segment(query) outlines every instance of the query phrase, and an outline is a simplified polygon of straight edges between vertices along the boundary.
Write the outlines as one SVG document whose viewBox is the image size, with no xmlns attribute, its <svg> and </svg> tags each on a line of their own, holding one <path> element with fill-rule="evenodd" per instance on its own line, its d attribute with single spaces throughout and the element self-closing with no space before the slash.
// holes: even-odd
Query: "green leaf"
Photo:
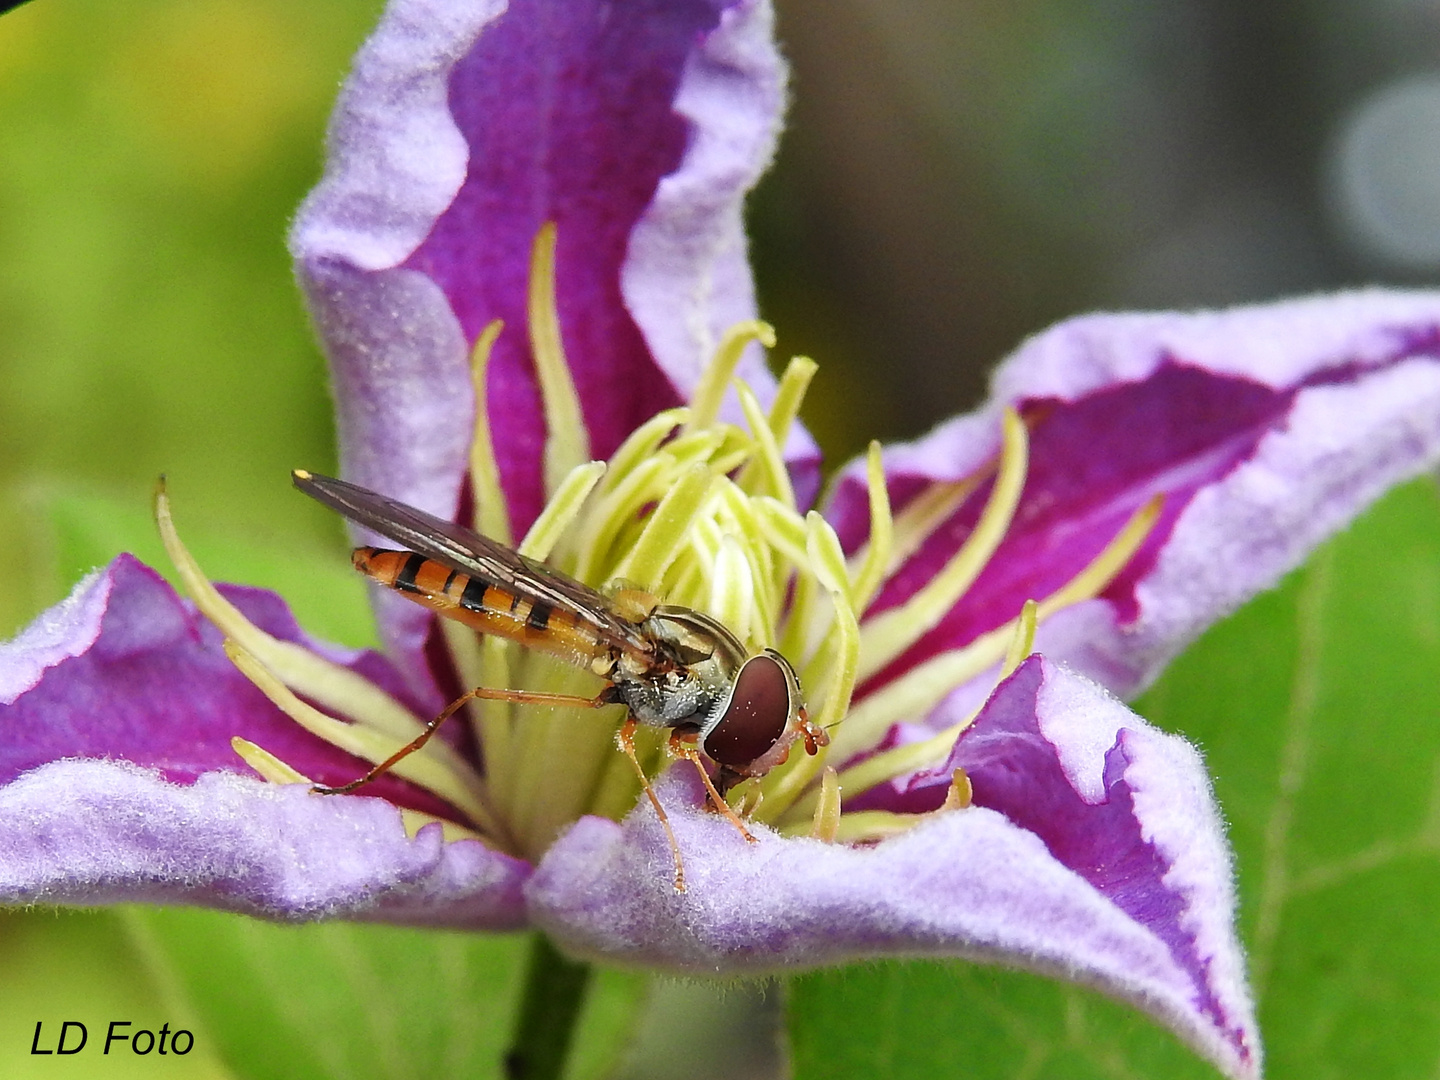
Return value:
<svg viewBox="0 0 1440 1080">
<path fill-rule="evenodd" d="M 1242 934 L 1249 950 L 1267 1056 L 1266 1074 L 1274 1080 L 1364 1076 L 1368 1079 L 1433 1076 L 1440 1035 L 1440 702 L 1440 497 L 1428 479 L 1393 492 L 1283 584 L 1209 632 L 1135 706 L 1159 726 L 1185 734 L 1204 749 L 1237 854 Z M 1215 1076 L 1149 1020 L 1086 991 L 1028 976 L 953 962 L 894 961 L 806 975 L 793 983 L 788 1022 L 798 1080 L 845 1076 Z"/>
<path fill-rule="evenodd" d="M 1433 1076 L 1440 1032 L 1440 801 L 1440 497 L 1428 479 L 1393 492 L 1348 533 L 1326 547 L 1284 589 L 1262 598 L 1179 660 L 1139 707 L 1161 725 L 1185 732 L 1205 749 L 1238 855 L 1243 935 L 1249 947 L 1271 1077 Z"/>
<path fill-rule="evenodd" d="M 248 1080 L 292 1080 L 295 1076 L 343 1077 L 347 1080 L 408 1080 L 500 1077 L 503 1054 L 511 1045 L 529 950 L 526 936 L 399 928 L 338 922 L 291 927 L 201 910 L 133 908 L 123 913 L 137 952 L 147 958 L 158 982 L 170 988 L 176 1009 L 194 1016 L 197 1032 L 235 1074 Z M 565 1080 L 599 1080 L 609 1074 L 628 1041 L 644 995 L 644 975 L 603 969 L 593 972 L 575 1032 Z"/>
<path fill-rule="evenodd" d="M 344 1077 L 348 1080 L 405 1080 L 409 1078 L 493 1076 L 510 1034 L 524 958 L 524 938 L 516 935 L 486 935 L 341 923 L 285 926 L 197 909 L 127 909 L 126 916 L 140 948 L 198 1018 L 204 1034 L 235 1074 L 248 1080 L 291 1080 L 295 1077 Z"/>
<path fill-rule="evenodd" d="M 214 1046 L 152 977 L 144 959 L 129 942 L 116 912 L 45 911 L 0 913 L 0 1073 L 7 1080 L 84 1080 L 101 1075 L 108 1080 L 144 1080 L 162 1073 L 170 1080 L 221 1080 L 227 1076 Z M 131 1021 L 131 1028 L 116 1027 L 117 1033 L 186 1029 L 196 1036 L 191 1050 L 183 1055 L 135 1054 L 128 1043 L 116 1040 L 109 1055 L 104 1054 L 106 1033 L 112 1021 Z M 53 1054 L 64 1022 L 77 1022 L 85 1026 L 85 1044 L 78 1054 Z M 66 1049 L 79 1046 L 79 1029 L 71 1027 Z"/>
<path fill-rule="evenodd" d="M 948 1076 L 970 1080 L 1085 1080 L 1135 1076 L 1182 1080 L 1211 1078 L 1215 1074 L 1176 1042 L 1130 1010 L 1089 991 L 1026 974 L 952 961 L 889 961 L 806 975 L 792 982 L 788 1011 L 795 1080 L 849 1080 L 856 1077 L 927 1080 Z"/>
</svg>

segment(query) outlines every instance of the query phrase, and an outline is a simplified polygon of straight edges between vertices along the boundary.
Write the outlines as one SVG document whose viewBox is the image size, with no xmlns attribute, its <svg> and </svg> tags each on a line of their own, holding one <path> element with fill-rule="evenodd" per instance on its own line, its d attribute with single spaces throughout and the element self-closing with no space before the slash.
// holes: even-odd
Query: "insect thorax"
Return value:
<svg viewBox="0 0 1440 1080">
<path fill-rule="evenodd" d="M 660 727 L 694 726 L 704 736 L 718 721 L 718 711 L 729 698 L 735 677 L 745 659 L 745 649 L 729 630 L 708 616 L 684 607 L 664 605 L 655 608 L 642 624 L 643 633 L 656 646 L 657 660 L 647 665 L 618 660 L 610 676 L 621 699 L 640 723 Z"/>
</svg>

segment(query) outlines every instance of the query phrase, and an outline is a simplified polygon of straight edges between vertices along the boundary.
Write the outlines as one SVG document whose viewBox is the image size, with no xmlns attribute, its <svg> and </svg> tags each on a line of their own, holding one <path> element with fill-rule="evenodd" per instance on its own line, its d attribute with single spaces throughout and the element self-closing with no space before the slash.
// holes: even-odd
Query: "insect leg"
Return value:
<svg viewBox="0 0 1440 1080">
<path fill-rule="evenodd" d="M 687 741 L 679 733 L 671 734 L 669 745 L 671 752 L 692 762 L 699 773 L 706 788 L 715 811 L 723 815 L 737 828 L 747 841 L 753 843 L 757 842 L 756 838 L 732 809 L 716 788 L 704 766 L 699 753 L 693 744 Z"/>
<path fill-rule="evenodd" d="M 610 686 L 593 698 L 562 694 L 479 687 L 468 691 L 452 702 L 437 716 L 426 724 L 418 736 L 360 778 L 339 787 L 313 786 L 312 792 L 325 795 L 348 794 L 369 783 L 390 770 L 397 763 L 424 746 L 444 722 L 469 701 L 477 699 L 509 701 L 515 703 L 588 708 L 599 708 L 613 703 Z"/>
<path fill-rule="evenodd" d="M 676 892 L 686 892 L 683 864 L 680 849 L 667 815 L 654 792 L 636 755 L 634 743 L 634 734 L 637 727 L 636 718 L 629 716 L 617 733 L 616 740 L 619 747 L 629 759 L 665 831 L 672 851 L 675 868 L 674 888 Z"/>
</svg>

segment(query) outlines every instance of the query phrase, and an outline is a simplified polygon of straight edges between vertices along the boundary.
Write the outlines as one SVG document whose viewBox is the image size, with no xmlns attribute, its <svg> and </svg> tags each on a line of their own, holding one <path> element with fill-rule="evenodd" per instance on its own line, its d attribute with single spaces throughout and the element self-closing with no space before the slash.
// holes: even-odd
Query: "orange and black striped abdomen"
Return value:
<svg viewBox="0 0 1440 1080">
<path fill-rule="evenodd" d="M 373 580 L 482 633 L 496 635 L 582 666 L 589 666 L 592 660 L 610 651 L 592 630 L 564 608 L 523 598 L 500 586 L 454 570 L 437 561 L 412 552 L 356 547 L 351 558 L 356 568 Z"/>
</svg>

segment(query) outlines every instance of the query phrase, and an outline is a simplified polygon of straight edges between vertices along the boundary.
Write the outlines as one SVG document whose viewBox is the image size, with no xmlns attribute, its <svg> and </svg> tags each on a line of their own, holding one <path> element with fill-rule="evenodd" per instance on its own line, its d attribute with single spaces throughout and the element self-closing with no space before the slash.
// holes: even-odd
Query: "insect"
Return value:
<svg viewBox="0 0 1440 1080">
<path fill-rule="evenodd" d="M 500 543 L 395 500 L 341 480 L 296 469 L 294 486 L 355 522 L 403 546 L 403 551 L 359 546 L 351 555 L 355 567 L 375 581 L 482 633 L 498 635 L 598 674 L 608 684 L 594 697 L 481 687 L 467 690 L 427 724 L 419 736 L 356 781 L 337 788 L 315 788 L 324 794 L 346 794 L 373 780 L 425 744 L 442 723 L 472 699 L 590 708 L 619 704 L 629 711 L 616 736 L 667 834 L 675 861 L 677 891 L 684 891 L 683 865 L 675 835 L 635 753 L 634 735 L 638 725 L 671 729 L 670 752 L 692 762 L 702 778 L 713 810 L 726 816 L 751 843 L 756 839 L 724 798 L 743 779 L 761 777 L 783 762 L 798 739 L 812 755 L 829 742 L 828 734 L 809 720 L 794 667 L 776 650 L 748 650 L 726 626 L 702 612 L 664 603 L 639 589 L 620 589 L 609 597 Z M 713 780 L 702 759 L 702 753 L 717 766 Z"/>
</svg>

